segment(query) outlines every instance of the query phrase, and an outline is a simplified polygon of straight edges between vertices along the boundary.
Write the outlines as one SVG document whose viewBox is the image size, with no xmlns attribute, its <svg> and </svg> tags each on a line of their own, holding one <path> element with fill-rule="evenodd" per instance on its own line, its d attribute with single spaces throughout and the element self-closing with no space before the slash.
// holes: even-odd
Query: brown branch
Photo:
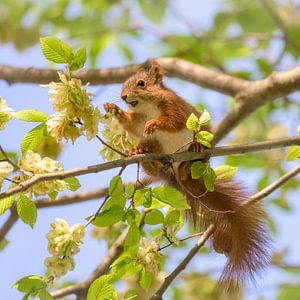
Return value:
<svg viewBox="0 0 300 300">
<path fill-rule="evenodd" d="M 66 171 L 44 174 L 37 174 L 23 183 L 4 192 L 0 193 L 0 199 L 19 193 L 27 191 L 31 187 L 39 182 L 46 181 L 69 178 L 71 177 L 100 172 L 106 170 L 126 166 L 140 162 L 160 161 L 162 162 L 171 163 L 181 161 L 188 161 L 202 158 L 227 155 L 238 154 L 250 152 L 260 151 L 291 146 L 294 145 L 300 145 L 300 136 L 271 140 L 262 142 L 247 144 L 218 147 L 211 149 L 206 149 L 199 153 L 189 151 L 185 152 L 170 154 L 141 154 L 100 164 L 79 168 L 77 168 Z"/>
<path fill-rule="evenodd" d="M 10 229 L 11 229 L 18 219 L 18 217 L 15 206 L 13 206 L 10 211 L 11 211 L 10 215 L 0 229 L 0 243 L 1 243 Z"/>
<path fill-rule="evenodd" d="M 297 165 L 297 166 L 276 180 L 268 186 L 259 192 L 252 196 L 249 200 L 244 203 L 243 204 L 243 205 L 247 205 L 253 203 L 254 203 L 264 198 L 280 187 L 289 180 L 294 177 L 298 174 L 300 173 L 300 165 Z"/>
<path fill-rule="evenodd" d="M 160 287 L 150 299 L 151 300 L 161 300 L 164 293 L 176 277 L 185 269 L 187 265 L 198 252 L 200 248 L 204 245 L 213 232 L 214 228 L 214 224 L 211 224 L 203 233 L 203 234 L 200 238 L 196 244 L 189 252 L 186 256 L 179 264 L 170 275 L 165 278 L 164 281 Z"/>
<path fill-rule="evenodd" d="M 37 208 L 45 208 L 59 206 L 73 204 L 75 204 L 87 201 L 93 200 L 104 197 L 107 193 L 108 189 L 106 188 L 102 188 L 104 189 L 99 189 L 91 191 L 71 194 L 58 197 L 54 200 L 51 200 L 48 198 L 33 201 L 35 203 Z"/>
</svg>

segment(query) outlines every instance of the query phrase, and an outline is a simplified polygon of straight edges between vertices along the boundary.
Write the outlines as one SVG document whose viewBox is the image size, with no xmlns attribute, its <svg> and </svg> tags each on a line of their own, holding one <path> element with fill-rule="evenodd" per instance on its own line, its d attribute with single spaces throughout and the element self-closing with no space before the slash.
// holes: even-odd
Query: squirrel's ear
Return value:
<svg viewBox="0 0 300 300">
<path fill-rule="evenodd" d="M 157 84 L 158 84 L 162 83 L 163 75 L 164 75 L 164 71 L 163 69 L 156 61 L 152 60 L 148 60 L 145 64 L 145 67 L 149 74 L 149 77 L 154 79 L 154 83 Z"/>
</svg>

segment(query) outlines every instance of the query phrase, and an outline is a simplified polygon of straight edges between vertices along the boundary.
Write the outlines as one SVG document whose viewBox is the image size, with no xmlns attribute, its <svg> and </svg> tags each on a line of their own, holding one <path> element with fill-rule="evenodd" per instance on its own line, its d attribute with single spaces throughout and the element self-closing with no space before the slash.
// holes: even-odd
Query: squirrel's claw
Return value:
<svg viewBox="0 0 300 300">
<path fill-rule="evenodd" d="M 122 117 L 122 116 L 124 113 L 124 111 L 115 104 L 113 103 L 105 103 L 103 106 L 106 112 L 108 113 L 112 113 L 118 118 Z"/>
<path fill-rule="evenodd" d="M 158 120 L 153 119 L 146 122 L 144 129 L 144 137 L 146 137 L 152 134 L 153 134 L 154 131 L 159 127 L 160 123 Z"/>
<path fill-rule="evenodd" d="M 129 156 L 131 156 L 145 153 L 145 151 L 141 148 L 137 146 L 134 146 L 129 152 Z"/>
</svg>

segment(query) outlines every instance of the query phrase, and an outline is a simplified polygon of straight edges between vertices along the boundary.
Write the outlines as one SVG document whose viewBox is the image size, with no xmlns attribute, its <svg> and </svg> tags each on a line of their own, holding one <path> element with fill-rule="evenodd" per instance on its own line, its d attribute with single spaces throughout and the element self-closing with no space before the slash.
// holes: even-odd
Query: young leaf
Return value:
<svg viewBox="0 0 300 300">
<path fill-rule="evenodd" d="M 202 177 L 206 168 L 206 164 L 201 161 L 197 161 L 193 163 L 191 167 L 191 174 L 193 179 L 198 179 Z"/>
<path fill-rule="evenodd" d="M 52 191 L 54 192 L 48 193 L 48 195 L 51 200 L 55 200 L 57 198 L 58 192 L 56 191 Z"/>
<path fill-rule="evenodd" d="M 117 175 L 118 176 L 115 176 L 111 179 L 109 187 L 109 194 L 110 196 L 114 196 L 123 195 L 124 193 L 124 188 L 121 177 Z"/>
<path fill-rule="evenodd" d="M 146 215 L 144 221 L 147 224 L 152 225 L 156 225 L 164 222 L 164 217 L 163 213 L 160 210 L 154 209 L 147 214 Z"/>
<path fill-rule="evenodd" d="M 23 110 L 16 112 L 14 115 L 17 119 L 28 122 L 45 122 L 47 121 L 48 115 L 45 113 L 41 111 L 37 110 Z"/>
<path fill-rule="evenodd" d="M 235 175 L 236 171 L 237 171 L 237 167 L 235 167 L 228 165 L 221 165 L 223 166 L 219 166 L 215 168 L 214 169 L 215 173 L 217 177 L 216 178 L 217 180 L 228 181 L 232 180 Z"/>
<path fill-rule="evenodd" d="M 56 63 L 70 63 L 73 57 L 73 52 L 72 48 L 68 44 L 63 42 L 57 38 L 52 36 L 48 36 L 40 38 L 40 41 L 41 49 L 45 57 L 50 61 Z"/>
<path fill-rule="evenodd" d="M 200 131 L 197 135 L 197 141 L 201 144 L 208 148 L 211 148 L 211 143 L 209 143 L 213 140 L 214 136 L 213 134 L 207 131 Z"/>
<path fill-rule="evenodd" d="M 76 177 L 72 177 L 70 178 L 64 179 L 64 180 L 67 184 L 67 188 L 72 191 L 73 191 L 73 192 L 78 190 L 81 186 L 80 182 L 79 181 Z"/>
<path fill-rule="evenodd" d="M 5 238 L 4 237 L 0 243 L 0 251 L 4 250 L 7 245 L 9 244 L 9 240 Z"/>
<path fill-rule="evenodd" d="M 111 282 L 112 276 L 110 275 L 102 275 L 91 284 L 88 291 L 87 296 L 87 300 L 109 300 L 107 299 L 114 300 L 118 300 L 118 298 L 115 290 Z"/>
<path fill-rule="evenodd" d="M 179 220 L 180 216 L 180 211 L 176 210 L 173 210 L 167 214 L 165 218 L 165 224 L 169 225 L 174 224 Z"/>
<path fill-rule="evenodd" d="M 124 244 L 124 248 L 127 249 L 138 244 L 140 239 L 140 231 L 137 225 L 133 222 L 130 226 Z"/>
<path fill-rule="evenodd" d="M 44 130 L 46 126 L 46 124 L 45 123 L 41 123 L 28 132 L 23 138 L 21 144 L 21 151 L 23 155 L 29 150 L 34 150 L 40 145 L 44 138 Z"/>
<path fill-rule="evenodd" d="M 289 161 L 291 161 L 296 160 L 300 158 L 300 146 L 293 146 L 291 147 L 290 147 L 288 151 L 286 160 Z"/>
<path fill-rule="evenodd" d="M 14 197 L 12 196 L 5 198 L 1 200 L 0 201 L 0 215 L 1 215 L 8 209 L 13 205 L 14 201 Z"/>
<path fill-rule="evenodd" d="M 16 289 L 21 292 L 26 293 L 30 293 L 36 291 L 40 289 L 46 288 L 47 284 L 44 279 L 45 278 L 35 275 L 30 275 L 25 277 L 24 277 L 17 281 L 12 287 Z"/>
<path fill-rule="evenodd" d="M 141 274 L 140 280 L 139 282 L 141 287 L 146 291 L 148 291 L 151 285 L 152 281 L 152 274 L 149 272 L 145 270 L 147 269 L 143 268 Z"/>
<path fill-rule="evenodd" d="M 215 191 L 214 190 L 214 184 L 216 179 L 216 175 L 214 171 L 210 166 L 208 163 L 205 171 L 203 175 L 204 179 L 204 183 L 207 190 L 211 192 Z"/>
<path fill-rule="evenodd" d="M 73 59 L 69 66 L 70 71 L 74 71 L 79 69 L 83 67 L 86 61 L 87 56 L 86 53 L 86 48 L 80 48 L 75 54 Z"/>
<path fill-rule="evenodd" d="M 203 113 L 201 115 L 199 119 L 199 122 L 201 126 L 205 126 L 210 124 L 211 118 L 211 117 L 208 111 L 205 109 Z"/>
<path fill-rule="evenodd" d="M 123 217 L 125 213 L 122 207 L 113 204 L 111 208 L 100 213 L 92 223 L 93 225 L 101 227 L 104 226 L 110 226 L 122 220 Z"/>
<path fill-rule="evenodd" d="M 130 183 L 127 184 L 125 188 L 125 192 L 127 197 L 128 198 L 132 197 L 133 194 L 135 189 L 134 184 L 130 182 Z"/>
<path fill-rule="evenodd" d="M 192 131 L 196 131 L 199 130 L 199 123 L 198 118 L 193 112 L 189 117 L 186 122 L 186 126 L 188 130 Z"/>
<path fill-rule="evenodd" d="M 44 288 L 45 289 L 42 289 L 39 293 L 39 300 L 52 300 L 53 298 L 49 292 Z"/>
<path fill-rule="evenodd" d="M 21 195 L 18 196 L 17 207 L 17 212 L 22 221 L 27 224 L 30 225 L 31 228 L 33 228 L 36 221 L 37 215 L 37 210 L 36 206 L 33 201 L 32 201 L 26 196 L 21 194 Z"/>
<path fill-rule="evenodd" d="M 153 195 L 156 198 L 160 201 L 169 205 L 178 210 L 182 210 L 189 209 L 190 207 L 187 203 L 185 198 L 180 192 L 173 188 L 168 186 L 158 186 L 152 189 Z"/>
</svg>

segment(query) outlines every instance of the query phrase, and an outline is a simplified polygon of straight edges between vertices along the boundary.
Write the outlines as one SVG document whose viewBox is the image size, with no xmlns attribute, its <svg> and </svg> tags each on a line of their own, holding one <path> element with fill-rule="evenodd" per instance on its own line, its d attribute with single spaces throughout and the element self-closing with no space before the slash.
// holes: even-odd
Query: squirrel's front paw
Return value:
<svg viewBox="0 0 300 300">
<path fill-rule="evenodd" d="M 124 115 L 124 111 L 115 104 L 113 103 L 106 103 L 102 106 L 104 106 L 105 111 L 109 113 L 113 113 L 117 118 L 120 118 Z"/>
<path fill-rule="evenodd" d="M 153 119 L 146 122 L 144 129 L 144 136 L 146 137 L 151 134 L 158 128 L 159 128 L 160 125 L 160 121 L 155 119 Z"/>
</svg>

